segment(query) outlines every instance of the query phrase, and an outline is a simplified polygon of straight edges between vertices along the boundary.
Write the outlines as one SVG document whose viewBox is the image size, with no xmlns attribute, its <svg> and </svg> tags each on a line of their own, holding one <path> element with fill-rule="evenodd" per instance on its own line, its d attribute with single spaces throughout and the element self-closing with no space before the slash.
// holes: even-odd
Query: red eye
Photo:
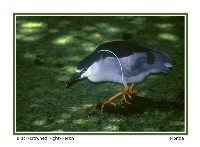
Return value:
<svg viewBox="0 0 200 147">
<path fill-rule="evenodd" d="M 83 71 L 84 72 L 86 72 L 88 68 L 84 68 Z"/>
</svg>

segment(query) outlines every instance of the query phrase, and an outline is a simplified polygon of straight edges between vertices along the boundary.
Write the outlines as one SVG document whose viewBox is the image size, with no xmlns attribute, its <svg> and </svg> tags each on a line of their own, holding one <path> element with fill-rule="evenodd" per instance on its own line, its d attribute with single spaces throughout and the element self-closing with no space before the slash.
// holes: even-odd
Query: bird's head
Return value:
<svg viewBox="0 0 200 147">
<path fill-rule="evenodd" d="M 79 70 L 81 69 L 77 69 L 76 71 L 69 80 L 66 85 L 66 89 L 67 88 L 71 86 L 75 83 L 80 79 L 82 78 L 82 74 L 86 72 L 87 70 L 87 68 L 82 68 L 84 69 Z"/>
<path fill-rule="evenodd" d="M 78 63 L 76 72 L 74 73 L 68 82 L 67 81 L 66 88 L 67 88 L 71 86 L 75 83 L 80 79 L 86 77 L 88 77 L 90 73 L 91 72 L 90 67 L 97 59 L 97 56 L 99 56 L 95 53 L 93 53 L 91 54 L 85 58 L 80 62 Z"/>
</svg>

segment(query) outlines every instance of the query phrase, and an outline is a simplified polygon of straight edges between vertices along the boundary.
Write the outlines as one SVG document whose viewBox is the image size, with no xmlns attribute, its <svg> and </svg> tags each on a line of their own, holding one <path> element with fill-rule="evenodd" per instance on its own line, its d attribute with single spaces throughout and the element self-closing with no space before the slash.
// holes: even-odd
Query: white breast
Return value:
<svg viewBox="0 0 200 147">
<path fill-rule="evenodd" d="M 121 72 L 119 64 L 115 57 L 109 57 L 105 59 L 100 59 L 99 61 L 95 62 L 90 66 L 86 72 L 81 75 L 81 78 L 87 77 L 90 81 L 95 82 L 107 81 L 111 81 L 121 83 Z M 112 61 L 112 62 L 109 61 L 113 60 Z"/>
</svg>

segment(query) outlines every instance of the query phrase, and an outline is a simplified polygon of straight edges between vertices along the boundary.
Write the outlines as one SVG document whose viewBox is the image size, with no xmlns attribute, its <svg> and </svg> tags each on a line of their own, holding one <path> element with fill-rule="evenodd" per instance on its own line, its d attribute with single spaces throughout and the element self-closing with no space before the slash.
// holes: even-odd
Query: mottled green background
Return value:
<svg viewBox="0 0 200 147">
<path fill-rule="evenodd" d="M 68 89 L 65 88 L 66 83 L 73 73 L 75 72 L 77 63 L 94 50 L 101 43 L 108 41 L 125 39 L 139 44 L 146 47 L 163 51 L 169 54 L 172 61 L 173 67 L 168 74 L 155 74 L 150 76 L 141 83 L 134 86 L 139 92 L 139 96 L 148 97 L 152 100 L 156 101 L 175 102 L 177 96 L 184 88 L 184 16 L 86 16 L 17 16 L 16 19 L 16 131 L 19 132 L 50 132 L 54 131 L 59 132 L 109 132 L 113 131 L 128 132 L 180 132 L 184 131 L 184 112 L 172 109 L 168 109 L 164 111 L 157 109 L 148 109 L 141 113 L 134 113 L 129 115 L 105 113 L 102 115 L 99 113 L 92 113 L 93 106 L 97 101 L 105 100 L 113 95 L 123 88 L 120 84 L 110 82 L 96 83 L 89 82 L 87 79 L 79 81 L 73 86 Z"/>
</svg>

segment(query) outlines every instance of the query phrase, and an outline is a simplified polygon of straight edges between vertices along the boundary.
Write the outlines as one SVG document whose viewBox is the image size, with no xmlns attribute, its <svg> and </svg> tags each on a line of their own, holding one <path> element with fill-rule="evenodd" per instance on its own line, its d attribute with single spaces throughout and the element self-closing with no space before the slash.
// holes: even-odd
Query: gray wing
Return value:
<svg viewBox="0 0 200 147">
<path fill-rule="evenodd" d="M 130 77 L 137 76 L 137 75 L 145 73 L 145 76 L 149 75 L 151 73 L 155 73 L 162 72 L 166 73 L 169 69 L 169 67 L 172 67 L 170 60 L 168 55 L 162 52 L 155 50 L 149 50 L 151 51 L 143 52 L 136 52 L 131 55 L 132 56 L 121 58 L 124 76 L 126 77 Z"/>
</svg>

